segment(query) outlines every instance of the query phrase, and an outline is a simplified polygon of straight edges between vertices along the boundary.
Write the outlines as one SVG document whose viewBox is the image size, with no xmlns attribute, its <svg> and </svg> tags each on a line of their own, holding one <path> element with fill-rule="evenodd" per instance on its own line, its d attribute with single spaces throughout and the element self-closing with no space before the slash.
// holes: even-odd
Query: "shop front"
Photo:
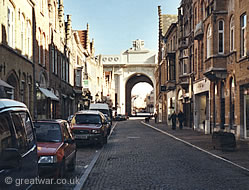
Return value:
<svg viewBox="0 0 249 190">
<path fill-rule="evenodd" d="M 243 122 L 244 126 L 244 131 L 243 129 L 244 137 L 245 139 L 249 139 L 249 87 L 244 87 L 243 98 L 243 104 L 244 110 L 243 109 L 244 124 Z"/>
<path fill-rule="evenodd" d="M 194 130 L 200 131 L 206 133 L 204 134 L 209 134 L 211 133 L 210 122 L 210 94 L 210 81 L 205 79 L 194 83 L 193 88 L 194 95 L 193 99 L 194 103 Z"/>
</svg>

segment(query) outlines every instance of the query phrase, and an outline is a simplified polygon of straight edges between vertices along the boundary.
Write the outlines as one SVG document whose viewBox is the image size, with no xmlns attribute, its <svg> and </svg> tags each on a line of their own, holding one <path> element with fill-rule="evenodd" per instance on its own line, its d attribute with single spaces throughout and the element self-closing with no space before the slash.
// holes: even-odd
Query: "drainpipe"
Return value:
<svg viewBox="0 0 249 190">
<path fill-rule="evenodd" d="M 36 71 L 35 56 L 36 58 L 35 54 L 35 50 L 36 36 L 36 27 L 35 14 L 35 10 L 33 6 L 32 11 L 32 26 L 33 24 L 32 31 L 32 38 L 33 38 L 32 42 L 33 46 L 32 45 L 33 51 L 33 110 L 34 114 L 33 116 L 36 121 L 37 118 L 37 100 L 36 93 L 37 95 L 36 86 Z"/>
</svg>

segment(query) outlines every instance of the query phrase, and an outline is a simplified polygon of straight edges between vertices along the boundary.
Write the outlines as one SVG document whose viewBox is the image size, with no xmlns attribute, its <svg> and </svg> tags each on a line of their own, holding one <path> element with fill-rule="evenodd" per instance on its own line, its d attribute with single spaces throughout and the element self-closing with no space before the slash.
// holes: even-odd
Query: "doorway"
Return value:
<svg viewBox="0 0 249 190">
<path fill-rule="evenodd" d="M 244 130 L 245 134 L 245 138 L 249 138 L 249 95 L 244 95 L 244 127 L 245 125 L 244 129 L 245 131 Z"/>
</svg>

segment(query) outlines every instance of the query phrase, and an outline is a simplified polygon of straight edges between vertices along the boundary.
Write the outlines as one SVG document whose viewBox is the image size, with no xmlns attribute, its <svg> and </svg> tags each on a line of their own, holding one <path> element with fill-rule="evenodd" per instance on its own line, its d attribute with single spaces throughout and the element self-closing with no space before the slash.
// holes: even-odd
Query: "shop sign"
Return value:
<svg viewBox="0 0 249 190">
<path fill-rule="evenodd" d="M 89 88 L 89 85 L 88 80 L 83 80 L 83 88 Z"/>
<path fill-rule="evenodd" d="M 196 94 L 208 91 L 210 90 L 210 81 L 208 80 L 204 80 L 200 81 L 194 84 L 193 87 L 194 94 Z"/>
</svg>

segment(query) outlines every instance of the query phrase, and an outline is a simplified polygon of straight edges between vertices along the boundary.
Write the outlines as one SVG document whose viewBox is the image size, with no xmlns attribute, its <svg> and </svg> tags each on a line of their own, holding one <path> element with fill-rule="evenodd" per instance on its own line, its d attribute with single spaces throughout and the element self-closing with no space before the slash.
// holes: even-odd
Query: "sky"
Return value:
<svg viewBox="0 0 249 190">
<path fill-rule="evenodd" d="M 148 49 L 157 51 L 158 43 L 158 6 L 160 5 L 162 10 L 162 14 L 177 14 L 177 9 L 180 3 L 180 0 L 63 0 L 64 7 L 65 19 L 67 14 L 72 15 L 72 25 L 74 30 L 85 30 L 88 22 L 89 26 L 90 34 L 90 39 L 94 39 L 95 51 L 95 55 L 100 55 L 98 54 L 107 55 L 118 54 L 132 47 L 132 40 L 140 39 L 145 41 L 145 48 Z"/>
<path fill-rule="evenodd" d="M 158 51 L 158 23 L 159 19 L 158 14 L 158 6 L 161 6 L 162 14 L 177 14 L 177 9 L 180 4 L 180 0 L 64 0 L 64 11 L 65 15 L 72 15 L 72 26 L 74 30 L 86 30 L 88 22 L 89 25 L 90 39 L 94 39 L 95 55 L 118 55 L 122 52 L 132 47 L 132 41 L 139 39 L 144 40 L 145 48 L 155 51 Z M 132 88 L 132 95 L 136 95 L 140 96 L 136 100 L 136 105 L 142 105 L 144 99 L 148 93 L 150 93 L 153 88 L 147 83 L 139 83 Z"/>
</svg>

